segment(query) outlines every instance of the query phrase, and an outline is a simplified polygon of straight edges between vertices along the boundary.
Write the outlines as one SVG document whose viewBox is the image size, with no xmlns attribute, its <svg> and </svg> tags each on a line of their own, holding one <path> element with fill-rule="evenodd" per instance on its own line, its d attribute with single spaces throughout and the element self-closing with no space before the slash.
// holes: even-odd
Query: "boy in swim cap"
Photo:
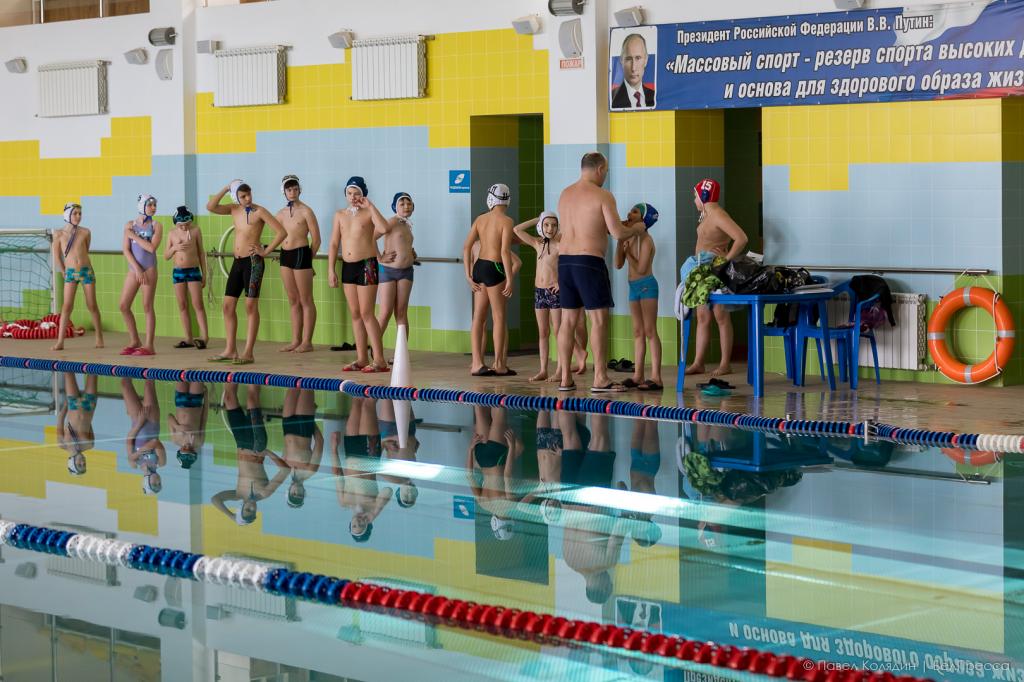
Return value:
<svg viewBox="0 0 1024 682">
<path fill-rule="evenodd" d="M 328 255 L 329 287 L 338 287 L 338 277 L 335 267 L 339 254 L 342 258 L 341 282 L 352 321 L 357 353 L 356 360 L 343 367 L 344 372 L 360 371 L 364 373 L 388 372 L 389 368 L 384 357 L 381 329 L 374 311 L 379 280 L 379 266 L 376 238 L 390 231 L 390 226 L 378 209 L 368 198 L 367 185 L 361 176 L 352 176 L 346 184 L 345 193 L 348 206 L 335 212 Z M 373 353 L 373 363 L 369 358 L 369 348 Z"/>
<path fill-rule="evenodd" d="M 414 263 L 416 255 L 413 245 L 414 237 L 411 229 L 412 225 L 410 218 L 415 208 L 411 195 L 405 192 L 398 192 L 394 196 L 391 206 L 395 214 L 388 222 L 391 229 L 385 234 L 380 269 L 379 299 L 380 309 L 378 315 L 382 336 L 393 313 L 397 324 L 405 326 L 408 333 L 408 308 L 414 276 Z"/>
<path fill-rule="evenodd" d="M 507 214 L 510 198 L 509 188 L 500 182 L 489 187 L 487 198 L 488 211 L 475 220 L 464 244 L 463 255 L 465 275 L 473 293 L 474 302 L 471 335 L 472 351 L 471 372 L 472 376 L 511 376 L 517 373 L 507 367 L 507 340 L 508 334 L 506 316 L 508 301 L 512 294 L 512 253 L 513 221 Z M 493 320 L 493 339 L 495 362 L 493 369 L 484 364 L 485 343 L 481 343 L 489 310 Z M 479 257 L 473 262 L 472 248 L 478 240 L 480 244 Z"/>
<path fill-rule="evenodd" d="M 560 243 L 558 217 L 550 211 L 544 211 L 538 217 L 516 225 L 513 229 L 513 234 L 523 243 L 533 248 L 536 252 L 536 264 L 534 288 L 534 306 L 539 336 L 540 371 L 528 380 L 532 382 L 543 381 L 549 377 L 549 338 L 552 328 L 557 332 L 561 321 L 561 311 L 558 296 L 558 284 L 557 269 L 559 242 Z M 530 234 L 527 229 L 536 226 L 537 236 Z"/>
<path fill-rule="evenodd" d="M 718 203 L 721 191 L 719 183 L 712 179 L 703 179 L 694 186 L 694 204 L 700 214 L 697 227 L 696 254 L 685 261 L 680 271 L 681 282 L 685 283 L 689 273 L 699 265 L 712 262 L 717 255 L 731 261 L 745 252 L 748 239 L 742 228 L 736 224 L 725 210 Z M 715 305 L 713 315 L 709 304 L 697 308 L 697 329 L 694 362 L 684 371 L 688 375 L 705 373 L 705 356 L 709 346 L 712 316 L 718 322 L 721 356 L 719 367 L 711 372 L 713 378 L 731 373 L 730 361 L 733 341 L 733 331 L 729 308 Z"/>
<path fill-rule="evenodd" d="M 129 336 L 128 345 L 121 351 L 120 355 L 147 356 L 155 355 L 155 313 L 154 304 L 157 281 L 157 262 L 156 255 L 163 231 L 162 224 L 153 220 L 157 207 L 157 199 L 151 195 L 141 194 L 137 201 L 138 215 L 125 224 L 122 245 L 122 251 L 129 265 L 119 305 Z M 145 344 L 140 338 L 132 308 L 133 303 L 140 288 L 143 293 L 143 305 L 146 324 Z"/>
<path fill-rule="evenodd" d="M 320 429 L 316 423 L 316 408 L 314 391 L 308 389 L 290 388 L 285 395 L 281 422 L 283 437 L 283 458 L 290 468 L 292 479 L 287 492 L 287 505 L 292 508 L 299 508 L 303 506 L 307 494 L 303 483 L 319 471 L 324 447 L 324 440 Z"/>
<path fill-rule="evenodd" d="M 56 426 L 56 439 L 59 446 L 69 453 L 67 464 L 69 473 L 75 476 L 83 475 L 87 472 L 86 452 L 94 447 L 95 439 L 93 423 L 98 396 L 98 376 L 91 374 L 85 375 L 84 391 L 79 391 L 76 374 L 72 372 L 64 372 L 64 380 L 66 399 L 61 403 Z"/>
<path fill-rule="evenodd" d="M 178 381 L 175 387 L 175 412 L 167 415 L 167 423 L 172 441 L 178 446 L 176 457 L 182 469 L 189 469 L 196 461 L 205 441 L 209 406 L 204 384 L 200 382 L 188 382 Z"/>
<path fill-rule="evenodd" d="M 59 277 L 64 281 L 63 299 L 57 340 L 51 350 L 58 351 L 63 350 L 65 337 L 74 305 L 74 299 L 80 283 L 83 287 L 86 304 L 91 316 L 95 333 L 95 347 L 100 348 L 104 346 L 100 315 L 95 292 L 95 275 L 89 256 L 89 249 L 91 242 L 91 230 L 81 226 L 82 206 L 76 203 L 67 203 L 64 209 L 64 228 L 54 232 L 51 249 L 52 261 Z"/>
<path fill-rule="evenodd" d="M 234 228 L 233 261 L 225 288 L 225 296 L 222 309 L 225 323 L 225 349 L 219 354 L 208 359 L 212 362 L 230 362 L 236 365 L 246 365 L 254 363 L 254 347 L 260 326 L 259 299 L 265 266 L 263 261 L 287 238 L 287 233 L 275 217 L 265 208 L 253 202 L 251 187 L 240 180 L 235 180 L 209 199 L 206 209 L 212 214 L 232 216 Z M 237 323 L 237 303 L 244 290 L 246 297 L 247 330 L 245 348 L 240 356 L 237 352 L 236 341 Z M 272 243 L 265 248 L 261 243 L 262 232 L 265 225 L 270 227 L 274 233 Z M 230 191 L 235 204 L 221 205 L 222 198 Z"/>
<path fill-rule="evenodd" d="M 174 348 L 190 348 L 205 349 L 208 342 L 208 322 L 202 295 L 208 270 L 206 255 L 203 245 L 201 232 L 193 223 L 194 217 L 186 206 L 179 206 L 172 219 L 175 228 L 170 231 L 164 256 L 165 260 L 174 259 L 172 279 L 181 322 L 186 338 L 176 344 Z M 191 318 L 188 307 L 190 298 L 200 331 L 200 339 L 195 339 L 192 333 Z"/>
<path fill-rule="evenodd" d="M 289 302 L 292 327 L 292 341 L 279 352 L 308 352 L 313 350 L 312 339 L 317 317 L 317 313 L 313 295 L 313 258 L 320 248 L 321 240 L 320 230 L 314 211 L 300 199 L 301 189 L 298 177 L 294 175 L 286 175 L 282 181 L 282 191 L 288 204 L 279 211 L 276 216 L 288 235 L 282 245 L 281 258 L 281 277 Z"/>
<path fill-rule="evenodd" d="M 659 214 L 651 204 L 642 203 L 634 206 L 623 222 L 624 226 L 643 225 L 643 231 L 634 236 L 618 241 L 615 256 L 615 268 L 620 269 L 628 262 L 629 299 L 634 339 L 634 375 L 622 383 L 627 388 L 648 391 L 663 391 L 663 381 L 661 376 L 662 358 L 662 348 L 657 329 L 658 296 L 659 292 L 657 281 L 653 275 L 653 260 L 656 248 L 649 231 L 658 220 Z M 645 379 L 644 370 L 646 347 L 649 342 L 651 353 L 651 379 Z"/>
</svg>

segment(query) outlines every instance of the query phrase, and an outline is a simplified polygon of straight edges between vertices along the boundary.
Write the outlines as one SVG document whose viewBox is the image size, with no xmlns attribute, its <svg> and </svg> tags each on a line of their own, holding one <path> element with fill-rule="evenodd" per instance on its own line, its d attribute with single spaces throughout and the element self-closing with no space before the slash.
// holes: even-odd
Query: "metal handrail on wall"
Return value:
<svg viewBox="0 0 1024 682">
<path fill-rule="evenodd" d="M 943 274 L 977 276 L 991 274 L 992 270 L 987 268 L 934 268 L 900 267 L 857 266 L 795 265 L 786 267 L 805 269 L 811 271 L 853 272 L 876 274 L 890 273 L 911 274 Z"/>
</svg>

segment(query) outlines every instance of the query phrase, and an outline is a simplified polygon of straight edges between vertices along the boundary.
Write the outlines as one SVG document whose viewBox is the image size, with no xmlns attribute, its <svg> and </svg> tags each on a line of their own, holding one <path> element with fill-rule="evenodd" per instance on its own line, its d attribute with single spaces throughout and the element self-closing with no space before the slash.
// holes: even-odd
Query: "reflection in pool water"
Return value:
<svg viewBox="0 0 1024 682">
<path fill-rule="evenodd" d="M 20 371 L 0 378 L 26 396 L 0 408 L 0 517 L 195 552 L 280 562 L 291 568 L 505 606 L 854 664 L 903 662 L 906 674 L 966 680 L 970 663 L 1012 677 L 1021 666 L 1020 474 L 1013 458 L 977 468 L 955 463 L 936 450 L 831 438 L 803 438 L 606 416 L 413 402 L 409 438 L 400 438 L 392 401 L 266 387 L 147 381 Z M 681 680 L 700 671 L 643 656 L 505 640 L 375 613 L 353 611 L 4 548 L 0 568 L 0 671 L 8 680 L 82 671 L 76 679 L 197 679 L 307 675 L 302 679 L 434 679 L 620 679 L 625 676 Z M 734 678 L 740 673 L 707 668 L 704 672 Z"/>
</svg>

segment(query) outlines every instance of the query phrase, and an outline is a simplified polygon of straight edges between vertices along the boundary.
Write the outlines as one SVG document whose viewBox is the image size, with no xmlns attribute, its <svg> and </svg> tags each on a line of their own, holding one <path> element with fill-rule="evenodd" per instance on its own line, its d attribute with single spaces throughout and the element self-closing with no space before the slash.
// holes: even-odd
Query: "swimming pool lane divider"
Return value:
<svg viewBox="0 0 1024 682">
<path fill-rule="evenodd" d="M 0 366 L 50 371 L 62 371 L 128 378 L 170 381 L 231 383 L 343 392 L 352 396 L 384 399 L 454 403 L 539 411 L 567 411 L 728 426 L 749 431 L 817 436 L 822 435 L 866 439 L 876 439 L 941 448 L 960 448 L 1001 453 L 1024 453 L 1024 435 L 979 434 L 906 428 L 882 423 L 817 420 L 794 420 L 714 410 L 648 404 L 589 397 L 526 396 L 513 394 L 487 393 L 459 389 L 400 387 L 362 384 L 337 378 L 304 377 L 247 371 L 169 369 L 7 356 L 0 356 Z"/>
<path fill-rule="evenodd" d="M 332 605 L 423 620 L 433 624 L 487 632 L 496 636 L 566 646 L 592 645 L 736 671 L 809 682 L 923 682 L 926 678 L 895 676 L 891 672 L 868 671 L 845 664 L 831 663 L 807 658 L 656 633 L 520 610 L 317 574 L 293 571 L 274 563 L 216 557 L 134 543 L 82 533 L 0 520 L 0 544 L 21 549 L 186 579 L 213 585 L 222 585 Z"/>
</svg>

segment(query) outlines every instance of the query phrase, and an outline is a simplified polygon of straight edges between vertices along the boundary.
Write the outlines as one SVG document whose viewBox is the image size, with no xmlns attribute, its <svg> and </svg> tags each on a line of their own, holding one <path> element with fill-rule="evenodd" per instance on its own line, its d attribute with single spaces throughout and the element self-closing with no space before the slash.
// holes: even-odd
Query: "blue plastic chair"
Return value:
<svg viewBox="0 0 1024 682">
<path fill-rule="evenodd" d="M 858 389 L 858 365 L 860 340 L 865 337 L 870 343 L 877 385 L 881 383 L 876 339 L 872 329 L 861 331 L 862 311 L 878 302 L 879 293 L 859 301 L 848 280 L 833 287 L 837 296 L 845 293 L 849 296 L 850 306 L 847 324 L 836 328 L 830 328 L 830 335 L 837 340 L 837 354 L 839 359 L 840 381 L 846 381 L 848 376 L 851 389 Z"/>
<path fill-rule="evenodd" d="M 787 327 L 765 326 L 763 336 L 768 337 L 782 337 L 786 369 L 786 376 L 791 380 L 796 380 L 795 365 L 795 339 L 796 325 Z M 820 275 L 814 275 L 810 277 L 812 283 L 824 285 L 828 283 L 828 279 Z M 826 377 L 819 339 L 819 364 L 820 374 L 824 382 Z"/>
</svg>

